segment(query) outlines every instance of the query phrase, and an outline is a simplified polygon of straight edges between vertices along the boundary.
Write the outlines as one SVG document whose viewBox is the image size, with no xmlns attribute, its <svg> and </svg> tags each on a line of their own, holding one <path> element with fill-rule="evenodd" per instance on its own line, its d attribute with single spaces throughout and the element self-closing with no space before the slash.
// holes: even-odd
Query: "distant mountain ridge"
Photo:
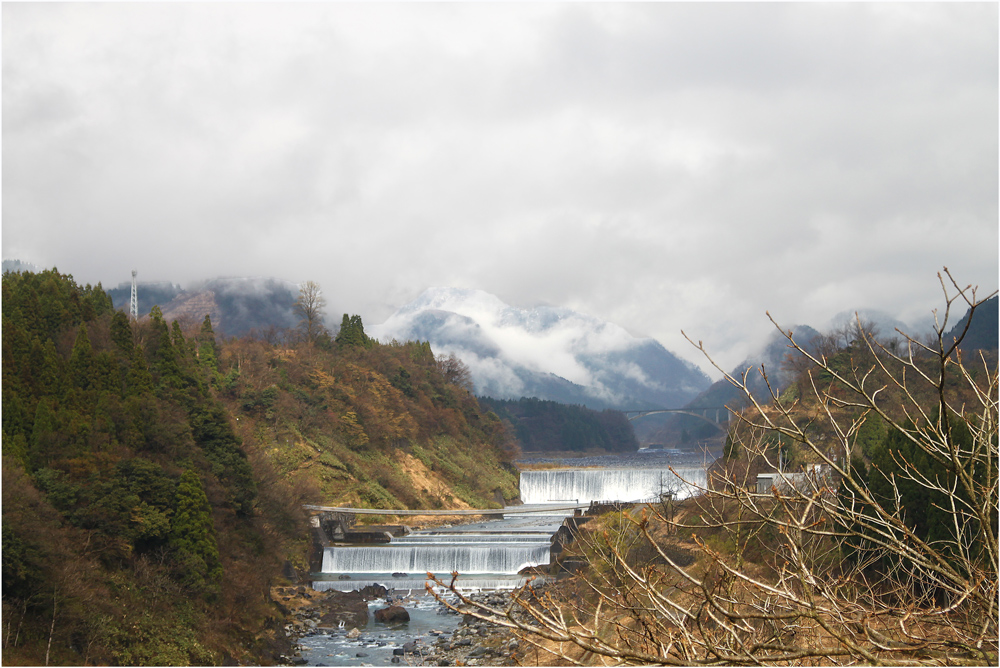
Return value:
<svg viewBox="0 0 1000 668">
<path fill-rule="evenodd" d="M 184 291 L 181 286 L 167 281 L 146 282 L 140 281 L 137 285 L 137 307 L 139 316 L 148 315 L 153 306 L 159 305 L 161 309 Z M 116 288 L 105 289 L 111 297 L 116 310 L 129 310 L 131 294 L 131 282 L 121 282 Z"/>
<path fill-rule="evenodd" d="M 977 350 L 997 350 L 1000 336 L 1000 309 L 998 309 L 998 296 L 993 296 L 980 305 L 972 316 L 971 324 L 969 324 L 970 314 L 968 310 L 962 319 L 946 334 L 946 341 L 952 341 L 965 331 L 968 323 L 968 330 L 959 346 L 965 352 Z"/>
<path fill-rule="evenodd" d="M 30 263 L 17 259 L 4 259 L 2 262 L 2 271 L 5 272 L 9 271 L 14 273 L 19 272 L 25 272 L 38 273 L 42 271 L 42 268 Z"/>
<path fill-rule="evenodd" d="M 269 277 L 214 278 L 186 290 L 172 283 L 139 283 L 137 287 L 138 309 L 140 316 L 146 315 L 154 305 L 159 305 L 166 321 L 179 320 L 199 325 L 206 315 L 210 315 L 214 331 L 225 336 L 244 336 L 252 330 L 264 331 L 272 327 L 279 329 L 292 329 L 298 324 L 292 308 L 298 295 L 298 287 L 293 283 Z M 132 284 L 126 282 L 108 291 L 116 309 L 128 309 Z"/>
<path fill-rule="evenodd" d="M 437 355 L 454 354 L 469 367 L 477 394 L 502 399 L 532 397 L 598 409 L 680 407 L 709 385 L 710 379 L 698 368 L 674 355 L 653 339 L 633 337 L 620 326 L 564 308 L 544 306 L 526 310 L 508 305 L 494 295 L 478 290 L 451 288 L 430 288 L 380 325 L 367 327 L 371 335 L 381 340 L 428 340 Z"/>
<path fill-rule="evenodd" d="M 765 404 L 770 402 L 772 392 L 779 395 L 795 379 L 795 372 L 786 365 L 786 358 L 798 355 L 790 348 L 787 338 L 775 330 L 770 337 L 766 346 L 758 353 L 749 357 L 731 370 L 728 375 L 738 380 L 746 379 L 747 386 L 757 400 Z M 685 439 L 698 440 L 716 437 L 721 433 L 720 427 L 715 427 L 702 420 L 681 413 L 656 419 L 645 418 L 633 424 L 641 442 L 648 443 L 686 444 Z M 728 407 L 738 409 L 748 404 L 744 393 L 724 377 L 716 382 L 683 407 L 696 413 L 698 409 Z M 806 325 L 799 325 L 791 328 L 795 341 L 811 354 L 815 353 L 815 343 L 821 335 L 818 331 Z M 761 373 L 762 368 L 767 375 L 767 380 Z"/>
<path fill-rule="evenodd" d="M 786 338 L 778 332 L 774 332 L 765 348 L 759 353 L 750 357 L 729 372 L 733 378 L 742 379 L 745 372 L 747 387 L 759 402 L 769 403 L 771 390 L 780 395 L 794 380 L 795 372 L 785 364 L 786 359 L 801 356 L 791 349 Z M 945 335 L 945 342 L 952 341 L 965 331 L 965 335 L 959 347 L 964 352 L 979 350 L 997 351 L 1000 326 L 1000 312 L 998 308 L 998 297 L 994 296 L 981 304 L 977 309 L 966 331 L 970 316 L 969 310 Z M 684 444 L 684 437 L 694 440 L 718 437 L 720 430 L 687 415 L 674 415 L 657 420 L 646 419 L 633 424 L 641 442 Z M 875 327 L 876 335 L 883 339 L 899 338 L 898 331 L 919 340 L 927 332 L 917 331 L 879 311 L 860 310 L 855 313 L 843 312 L 830 319 L 829 330 L 833 332 L 851 326 L 853 319 L 857 317 Z M 724 378 L 713 384 L 683 408 L 690 409 L 723 406 L 738 408 L 745 406 L 747 401 L 743 392 Z M 792 328 L 795 341 L 811 355 L 816 355 L 821 333 L 809 326 L 801 325 Z M 761 367 L 768 374 L 766 383 L 760 372 Z"/>
<path fill-rule="evenodd" d="M 883 311 L 875 309 L 859 309 L 855 310 L 845 310 L 832 317 L 822 331 L 830 332 L 846 328 L 852 328 L 858 319 L 869 326 L 873 326 L 876 334 L 882 338 L 890 338 L 898 336 L 900 332 L 914 338 L 920 338 L 930 333 L 933 328 L 933 316 L 928 316 L 915 323 L 906 323 L 895 318 Z"/>
</svg>

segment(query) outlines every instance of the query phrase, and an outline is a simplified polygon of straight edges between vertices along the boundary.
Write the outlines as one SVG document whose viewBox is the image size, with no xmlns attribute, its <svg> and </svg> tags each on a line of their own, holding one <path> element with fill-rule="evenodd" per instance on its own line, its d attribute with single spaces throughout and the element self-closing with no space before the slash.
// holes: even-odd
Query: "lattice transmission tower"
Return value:
<svg viewBox="0 0 1000 668">
<path fill-rule="evenodd" d="M 137 287 L 136 279 L 137 271 L 133 269 L 132 272 L 131 295 L 130 300 L 130 315 L 133 320 L 138 320 L 138 314 Z"/>
</svg>

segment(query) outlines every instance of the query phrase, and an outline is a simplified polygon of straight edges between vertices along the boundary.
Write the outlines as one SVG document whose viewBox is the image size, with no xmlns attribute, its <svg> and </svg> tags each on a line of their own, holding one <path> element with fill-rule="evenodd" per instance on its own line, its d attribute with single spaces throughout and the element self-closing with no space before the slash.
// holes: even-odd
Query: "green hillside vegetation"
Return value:
<svg viewBox="0 0 1000 668">
<path fill-rule="evenodd" d="M 364 334 L 360 318 L 345 316 L 346 327 L 332 344 L 291 349 L 253 340 L 232 341 L 223 349 L 220 366 L 220 395 L 238 421 L 237 429 L 254 456 L 266 459 L 285 480 L 307 491 L 315 503 L 373 508 L 423 508 L 496 507 L 517 497 L 517 474 L 510 460 L 517 450 L 497 415 L 482 411 L 467 387 L 455 383 L 424 342 L 378 344 Z"/>
<path fill-rule="evenodd" d="M 622 412 L 613 410 L 598 411 L 579 405 L 571 405 L 534 398 L 522 398 L 518 400 L 508 400 L 480 397 L 479 402 L 484 409 L 492 412 L 512 426 L 521 447 L 526 452 L 585 452 L 593 450 L 603 450 L 609 452 L 635 452 L 639 446 L 631 425 Z"/>
<path fill-rule="evenodd" d="M 835 337 L 825 337 L 825 344 L 818 347 L 816 354 L 827 361 L 827 369 L 817 369 L 800 356 L 799 372 L 774 405 L 761 396 L 762 413 L 774 416 L 784 411 L 808 426 L 804 433 L 818 443 L 828 443 L 830 456 L 843 446 L 843 437 L 825 417 L 830 416 L 838 422 L 858 425 L 851 437 L 851 456 L 868 467 L 880 446 L 896 438 L 878 415 L 852 406 L 852 392 L 833 375 L 864 380 L 865 388 L 884 388 L 879 391 L 879 406 L 896 421 L 904 424 L 911 416 L 913 403 L 923 407 L 933 407 L 940 398 L 933 384 L 913 382 L 914 368 L 929 376 L 940 372 L 940 362 L 934 355 L 915 351 L 910 369 L 890 356 L 904 351 L 898 337 L 892 336 L 881 340 L 877 335 L 857 329 L 852 336 L 837 342 Z M 751 462 L 755 476 L 757 469 L 766 470 L 776 461 L 779 448 L 788 471 L 801 471 L 811 464 L 819 463 L 820 457 L 788 435 L 775 433 L 770 436 L 769 461 L 755 460 Z M 967 382 L 953 364 L 945 369 L 945 387 L 949 400 L 958 404 L 972 395 Z M 745 422 L 737 422 L 728 435 L 723 463 L 738 460 L 745 454 L 733 444 L 750 438 L 750 429 Z M 983 370 L 997 365 L 997 348 L 995 342 L 992 349 L 978 350 L 975 359 L 970 359 L 972 380 L 987 381 Z M 938 419 L 928 409 L 922 423 Z M 752 407 L 744 409 L 747 416 L 758 415 L 758 411 Z M 817 401 L 814 384 L 820 395 L 827 398 L 826 404 Z"/>
<path fill-rule="evenodd" d="M 3 648 L 5 664 L 200 664 L 267 656 L 276 614 L 267 597 L 270 576 L 280 565 L 279 556 L 266 548 L 267 540 L 255 511 L 259 496 L 255 477 L 222 405 L 214 398 L 208 382 L 212 370 L 196 356 L 198 342 L 164 323 L 155 306 L 150 321 L 131 325 L 100 287 L 77 286 L 71 277 L 52 271 L 3 275 L 3 620 L 16 629 Z"/>
<path fill-rule="evenodd" d="M 337 343 L 326 337 L 285 348 L 250 339 L 217 342 L 210 319 L 187 331 L 165 321 L 157 307 L 140 323 L 130 322 L 99 286 L 81 286 L 55 271 L 3 274 L 3 386 L 3 663 L 9 665 L 204 665 L 224 663 L 269 664 L 287 649 L 282 614 L 268 593 L 289 561 L 305 569 L 309 529 L 303 503 L 349 504 L 383 508 L 485 506 L 516 496 L 517 475 L 510 463 L 510 440 L 497 416 L 482 412 L 452 367 L 437 363 L 426 344 Z"/>
<path fill-rule="evenodd" d="M 950 461 L 930 456 L 925 434 L 943 429 L 974 484 L 981 487 L 989 478 L 988 466 L 973 445 L 969 422 L 950 411 L 943 417 L 938 407 L 942 394 L 932 383 L 914 382 L 915 370 L 931 378 L 943 373 L 943 398 L 952 406 L 975 406 L 978 392 L 985 391 L 997 366 L 997 349 L 978 351 L 976 360 L 969 356 L 968 377 L 953 362 L 943 366 L 933 354 L 917 352 L 906 366 L 893 358 L 887 351 L 899 345 L 888 340 L 868 346 L 864 340 L 871 337 L 860 332 L 852 340 L 826 350 L 827 369 L 803 371 L 775 405 L 745 411 L 748 420 L 759 423 L 761 413 L 780 424 L 783 413 L 805 428 L 803 433 L 811 442 L 824 445 L 820 452 L 836 460 L 844 448 L 845 434 L 834 425 L 855 425 L 847 440 L 850 447 L 850 473 L 855 482 L 864 486 L 884 508 L 897 503 L 913 536 L 932 545 L 955 544 L 960 536 L 979 532 L 952 509 L 953 500 L 961 505 L 972 503 L 956 480 L 956 466 Z M 820 454 L 792 434 L 773 432 L 762 441 L 764 447 L 749 453 L 740 443 L 755 442 L 748 424 L 742 422 L 729 433 L 717 473 L 730 480 L 754 480 L 758 472 L 774 471 L 780 449 L 785 471 L 801 472 L 822 461 Z M 866 570 L 872 578 L 901 569 L 899 559 L 878 555 L 877 538 L 858 527 L 858 536 L 844 542 L 840 549 L 843 557 L 866 564 Z M 864 387 L 879 388 L 879 407 L 902 428 L 894 428 L 876 413 L 854 406 L 853 392 L 833 374 L 846 379 L 865 379 Z M 839 493 L 845 506 L 855 502 L 846 482 L 839 484 Z M 946 493 L 920 481 L 931 481 L 955 492 Z M 989 522 L 995 527 L 998 519 L 994 506 Z M 810 388 L 815 382 L 823 403 Z"/>
</svg>

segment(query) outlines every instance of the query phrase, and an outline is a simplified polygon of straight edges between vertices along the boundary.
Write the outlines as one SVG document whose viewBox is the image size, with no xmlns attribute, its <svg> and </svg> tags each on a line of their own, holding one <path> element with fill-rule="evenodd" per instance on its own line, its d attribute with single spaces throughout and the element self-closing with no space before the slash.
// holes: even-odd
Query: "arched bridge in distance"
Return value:
<svg viewBox="0 0 1000 668">
<path fill-rule="evenodd" d="M 628 420 L 632 421 L 648 415 L 664 413 L 685 414 L 703 420 L 716 427 L 721 428 L 729 422 L 730 409 L 724 405 L 719 407 L 710 407 L 667 409 L 629 410 L 621 410 Z"/>
</svg>

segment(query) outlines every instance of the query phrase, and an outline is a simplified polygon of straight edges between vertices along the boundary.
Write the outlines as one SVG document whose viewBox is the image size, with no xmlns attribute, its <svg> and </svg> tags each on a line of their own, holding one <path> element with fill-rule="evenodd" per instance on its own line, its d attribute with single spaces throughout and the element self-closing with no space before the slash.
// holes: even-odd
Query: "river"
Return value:
<svg viewBox="0 0 1000 668">
<path fill-rule="evenodd" d="M 410 615 L 410 622 L 389 627 L 370 618 L 358 637 L 348 638 L 347 629 L 304 637 L 299 643 L 302 658 L 310 665 L 388 665 L 406 643 L 424 642 L 454 633 L 461 617 L 447 613 L 425 590 L 428 571 L 448 582 L 453 571 L 461 573 L 456 586 L 466 592 L 515 588 L 526 582 L 525 569 L 545 569 L 550 563 L 553 538 L 573 511 L 545 509 L 547 505 L 588 504 L 593 501 L 644 501 L 669 491 L 677 499 L 693 495 L 705 482 L 705 459 L 652 452 L 544 462 L 561 467 L 521 471 L 521 493 L 526 506 L 513 506 L 503 519 L 415 531 L 383 545 L 336 546 L 325 549 L 322 573 L 314 574 L 313 589 L 351 591 L 377 582 L 391 589 L 391 596 L 402 601 Z M 545 512 L 517 515 L 512 512 L 529 508 Z M 371 602 L 370 612 L 386 605 L 383 601 Z"/>
</svg>

